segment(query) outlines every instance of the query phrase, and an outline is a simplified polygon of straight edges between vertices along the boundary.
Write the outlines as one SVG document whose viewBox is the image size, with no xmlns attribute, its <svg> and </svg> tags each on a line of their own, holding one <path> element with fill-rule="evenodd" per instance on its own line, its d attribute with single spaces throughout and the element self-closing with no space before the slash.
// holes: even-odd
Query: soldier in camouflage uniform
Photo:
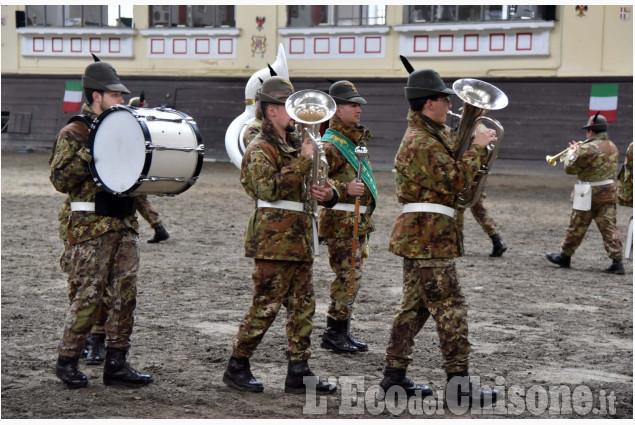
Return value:
<svg viewBox="0 0 635 425">
<path fill-rule="evenodd" d="M 59 379 L 71 388 L 79 388 L 87 385 L 87 377 L 78 369 L 78 359 L 103 301 L 104 292 L 108 291 L 112 298 L 105 327 L 106 335 L 106 358 L 103 376 L 104 385 L 115 384 L 133 386 L 147 385 L 153 381 L 152 376 L 139 374 L 126 361 L 133 324 L 133 313 L 136 303 L 136 281 L 139 264 L 138 241 L 138 226 L 133 202 L 126 198 L 117 198 L 101 190 L 95 183 L 88 168 L 93 156 L 88 151 L 89 122 L 111 106 L 123 103 L 122 93 L 129 93 L 110 64 L 97 61 L 87 67 L 82 80 L 87 103 L 82 106 L 82 115 L 87 119 L 72 121 L 60 131 L 53 148 L 50 180 L 55 188 L 69 197 L 71 213 L 68 222 L 68 243 L 71 248 L 71 256 L 68 272 L 69 287 L 74 294 L 59 345 L 56 373 Z"/>
<path fill-rule="evenodd" d="M 581 127 L 587 131 L 587 142 L 578 144 L 572 143 L 564 162 L 566 174 L 578 175 L 579 182 L 574 191 L 579 193 L 586 186 L 591 196 L 591 202 L 588 210 L 572 209 L 569 225 L 559 254 L 547 253 L 546 256 L 549 261 L 563 268 L 569 268 L 572 256 L 581 243 L 591 222 L 595 221 L 602 235 L 605 248 L 613 263 L 603 271 L 609 273 L 623 275 L 625 272 L 622 260 L 623 256 L 620 232 L 616 225 L 616 207 L 617 199 L 615 179 L 619 158 L 619 153 L 613 142 L 609 139 L 607 131 L 608 127 L 606 118 L 598 113 L 589 119 L 587 126 Z"/>
<path fill-rule="evenodd" d="M 631 143 L 627 149 L 625 162 L 618 177 L 617 192 L 618 203 L 623 206 L 630 207 L 632 208 L 633 204 L 633 143 Z"/>
<path fill-rule="evenodd" d="M 633 142 L 627 147 L 626 158 L 618 177 L 617 191 L 618 203 L 623 206 L 632 208 L 633 202 Z M 633 220 L 631 215 L 627 232 L 628 233 L 624 247 L 624 257 L 632 259 Z"/>
<path fill-rule="evenodd" d="M 319 393 L 334 393 L 337 387 L 315 377 L 308 365 L 310 354 L 310 335 L 313 329 L 312 318 L 315 308 L 312 275 L 313 254 L 312 249 L 312 221 L 303 208 L 309 191 L 305 186 L 306 176 L 312 166 L 313 147 L 308 139 L 302 143 L 293 135 L 294 125 L 285 108 L 285 101 L 294 91 L 289 81 L 280 77 L 271 77 L 265 81 L 257 95 L 263 114 L 262 131 L 250 144 L 243 157 L 240 178 L 246 193 L 254 200 L 255 210 L 248 223 L 245 238 L 245 255 L 256 260 L 253 274 L 254 294 L 250 307 L 233 339 L 232 353 L 223 377 L 223 382 L 232 387 L 243 391 L 262 392 L 265 387 L 252 376 L 249 360 L 283 305 L 287 310 L 287 351 L 288 367 L 284 392 L 304 393 L 306 388 L 302 378 L 307 377 Z M 324 187 L 312 185 L 309 192 L 315 200 L 329 206 L 337 202 L 337 193 L 328 182 Z"/>
<path fill-rule="evenodd" d="M 384 377 L 379 386 L 386 391 L 393 386 L 400 386 L 409 397 L 420 390 L 423 397 L 433 393 L 428 386 L 416 384 L 406 377 L 406 369 L 412 361 L 411 355 L 414 345 L 414 339 L 430 316 L 434 319 L 444 362 L 443 367 L 447 375 L 446 402 L 456 404 L 461 394 L 469 398 L 469 403 L 495 399 L 496 391 L 486 391 L 470 381 L 468 372 L 470 345 L 468 341 L 467 306 L 460 287 L 454 259 L 463 254 L 461 232 L 455 220 L 457 195 L 474 176 L 486 158 L 486 146 L 496 138 L 494 130 L 478 129 L 470 147 L 461 158 L 456 158 L 450 130 L 444 123 L 451 105 L 449 97 L 455 91 L 446 87 L 438 73 L 431 69 L 419 69 L 411 73 L 405 91 L 409 103 L 408 126 L 395 159 L 397 198 L 404 206 L 403 212 L 397 218 L 392 232 L 389 251 L 403 258 L 403 296 L 393 323 L 389 343 L 386 351 Z"/>
<path fill-rule="evenodd" d="M 333 83 L 329 90 L 329 95 L 335 100 L 337 107 L 335 115 L 330 119 L 329 128 L 322 138 L 325 154 L 329 167 L 329 180 L 340 195 L 341 202 L 329 209 L 321 209 L 319 221 L 319 236 L 328 245 L 330 266 L 336 275 L 330 287 L 330 302 L 327 313 L 327 326 L 322 337 L 321 347 L 332 350 L 337 353 L 354 353 L 368 351 L 368 345 L 351 336 L 349 328 L 350 313 L 348 309 L 349 295 L 354 302 L 360 287 L 362 278 L 362 253 L 367 242 L 367 235 L 374 230 L 371 214 L 375 206 L 374 196 L 363 181 L 357 181 L 358 163 L 353 152 L 360 142 L 367 143 L 372 136 L 367 128 L 360 124 L 362 105 L 367 102 L 361 97 L 352 83 L 344 80 Z M 355 256 L 355 277 L 350 288 L 352 279 L 353 233 L 356 217 L 354 211 L 356 197 L 360 197 L 359 202 L 360 207 L 357 249 Z M 374 186 L 374 180 L 370 183 Z"/>
</svg>

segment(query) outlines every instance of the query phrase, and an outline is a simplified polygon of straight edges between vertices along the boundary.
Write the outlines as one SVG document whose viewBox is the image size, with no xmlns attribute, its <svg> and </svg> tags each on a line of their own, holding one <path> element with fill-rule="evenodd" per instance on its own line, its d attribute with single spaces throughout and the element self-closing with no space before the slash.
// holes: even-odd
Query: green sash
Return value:
<svg viewBox="0 0 635 425">
<path fill-rule="evenodd" d="M 322 141 L 326 141 L 331 143 L 340 150 L 340 151 L 354 168 L 356 171 L 358 168 L 359 162 L 354 152 L 356 145 L 343 135 L 340 133 L 329 128 L 322 137 Z M 374 211 L 377 201 L 377 186 L 369 163 L 367 159 L 363 160 L 361 178 L 370 190 L 373 197 L 374 201 L 370 207 L 370 215 Z"/>
</svg>

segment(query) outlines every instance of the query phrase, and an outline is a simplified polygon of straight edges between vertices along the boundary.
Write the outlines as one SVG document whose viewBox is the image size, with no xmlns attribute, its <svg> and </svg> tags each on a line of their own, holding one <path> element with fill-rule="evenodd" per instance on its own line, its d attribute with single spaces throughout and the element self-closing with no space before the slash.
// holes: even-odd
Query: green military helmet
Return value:
<svg viewBox="0 0 635 425">
<path fill-rule="evenodd" d="M 121 82 L 117 73 L 113 66 L 106 62 L 101 62 L 97 57 L 93 55 L 95 62 L 86 67 L 82 80 L 82 85 L 84 89 L 104 90 L 129 94 L 130 92 Z"/>
<path fill-rule="evenodd" d="M 351 82 L 346 80 L 341 80 L 343 81 L 338 81 L 332 84 L 329 90 L 329 95 L 335 100 L 336 104 L 347 103 L 367 104 L 367 102 L 364 98 L 360 96 L 356 88 Z"/>
<path fill-rule="evenodd" d="M 294 93 L 294 88 L 290 81 L 282 77 L 274 76 L 265 80 L 256 94 L 256 100 L 265 103 L 269 103 L 283 105 L 289 96 Z"/>
<path fill-rule="evenodd" d="M 405 89 L 405 94 L 407 99 L 415 99 L 438 95 L 453 95 L 456 93 L 450 88 L 446 87 L 443 81 L 438 73 L 432 69 L 428 68 L 424 68 L 412 72 L 409 77 Z"/>
<path fill-rule="evenodd" d="M 607 119 L 602 115 L 598 111 L 594 116 L 589 118 L 587 125 L 583 126 L 582 129 L 594 131 L 595 133 L 607 131 L 608 127 Z"/>
</svg>

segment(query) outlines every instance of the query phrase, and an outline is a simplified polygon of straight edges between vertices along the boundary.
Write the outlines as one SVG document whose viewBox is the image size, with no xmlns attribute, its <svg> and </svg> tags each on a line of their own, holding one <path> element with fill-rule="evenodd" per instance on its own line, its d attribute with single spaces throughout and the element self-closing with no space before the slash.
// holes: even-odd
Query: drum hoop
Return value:
<svg viewBox="0 0 635 425">
<path fill-rule="evenodd" d="M 89 169 L 94 181 L 98 184 L 99 187 L 108 192 L 118 196 L 125 196 L 138 188 L 142 184 L 139 182 L 135 183 L 128 190 L 121 192 L 115 191 L 108 187 L 98 174 L 95 163 L 94 154 L 94 142 L 100 123 L 110 114 L 116 111 L 125 110 L 132 114 L 140 125 L 146 141 L 151 140 L 151 136 L 146 123 L 141 121 L 138 119 L 139 115 L 132 109 L 124 105 L 115 105 L 105 111 L 96 118 L 91 129 L 88 144 L 93 158 L 89 164 Z M 146 149 L 144 165 L 140 176 L 138 177 L 145 176 L 149 172 L 150 166 L 151 153 Z"/>
</svg>

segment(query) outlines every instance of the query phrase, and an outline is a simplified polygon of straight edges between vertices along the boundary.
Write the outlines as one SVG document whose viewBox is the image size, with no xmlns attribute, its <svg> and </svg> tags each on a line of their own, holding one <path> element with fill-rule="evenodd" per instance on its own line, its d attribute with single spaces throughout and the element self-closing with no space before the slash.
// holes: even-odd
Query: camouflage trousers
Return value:
<svg viewBox="0 0 635 425">
<path fill-rule="evenodd" d="M 572 256 L 581 243 L 593 219 L 602 235 L 605 249 L 611 259 L 623 259 L 623 253 L 621 235 L 616 224 L 616 203 L 605 203 L 601 204 L 593 204 L 590 211 L 571 210 L 570 223 L 563 241 L 561 249 L 562 253 L 569 256 Z"/>
<path fill-rule="evenodd" d="M 366 242 L 366 236 L 359 236 L 359 241 L 355 258 L 355 270 L 352 288 L 351 289 L 353 242 L 353 238 L 324 238 L 328 246 L 330 266 L 336 275 L 330 287 L 330 302 L 327 313 L 332 318 L 339 321 L 347 320 L 349 315 L 348 306 L 349 296 L 353 303 L 360 289 L 362 278 L 362 248 Z"/>
<path fill-rule="evenodd" d="M 96 315 L 96 320 L 91 330 L 91 334 L 104 334 L 105 330 L 104 328 L 107 317 L 107 310 L 110 303 L 110 297 L 108 286 L 104 292 L 101 306 L 100 306 Z M 60 266 L 63 273 L 68 274 L 71 266 L 71 260 L 72 248 L 68 242 L 69 241 L 64 241 L 64 249 L 60 259 Z M 72 303 L 77 291 L 76 280 L 72 281 L 68 281 L 67 295 L 70 303 Z"/>
<path fill-rule="evenodd" d="M 312 279 L 312 262 L 261 260 L 256 259 L 253 273 L 254 293 L 250 307 L 233 339 L 232 356 L 240 358 L 250 358 L 273 322 L 282 306 L 286 307 L 287 313 L 286 331 L 288 343 L 286 354 L 288 360 L 308 360 L 311 354 L 310 345 L 310 337 L 313 327 L 312 317 L 315 311 L 315 303 Z"/>
<path fill-rule="evenodd" d="M 81 353 L 87 336 L 96 320 L 103 303 L 104 294 L 110 294 L 110 306 L 107 310 L 107 319 L 105 323 L 106 346 L 128 350 L 134 321 L 133 314 L 136 304 L 136 282 L 139 265 L 138 235 L 130 229 L 107 233 L 99 237 L 71 246 L 71 258 L 68 278 L 69 294 L 73 294 L 69 311 L 66 317 L 63 334 L 58 346 L 58 354 L 68 357 L 77 357 Z"/>
<path fill-rule="evenodd" d="M 488 236 L 500 235 L 496 223 L 489 215 L 487 209 L 483 206 L 483 201 L 487 194 L 483 193 L 479 199 L 470 209 L 471 212 L 476 221 Z M 464 217 L 464 210 L 462 208 L 457 215 L 457 223 L 460 229 L 463 229 Z"/>
<path fill-rule="evenodd" d="M 402 369 L 406 369 L 412 361 L 411 355 L 414 345 L 414 339 L 431 315 L 434 319 L 438 336 L 440 349 L 444 360 L 443 367 L 446 373 L 454 373 L 468 370 L 470 347 L 468 339 L 467 306 L 461 290 L 453 260 L 425 260 L 404 258 L 403 270 L 403 296 L 393 323 L 389 343 L 386 351 L 385 366 Z M 430 267 L 431 263 L 440 267 Z"/>
<path fill-rule="evenodd" d="M 154 210 L 149 201 L 147 195 L 141 195 L 137 197 L 137 206 L 136 208 L 139 213 L 150 226 L 154 228 L 161 224 L 161 220 L 158 213 Z"/>
</svg>

